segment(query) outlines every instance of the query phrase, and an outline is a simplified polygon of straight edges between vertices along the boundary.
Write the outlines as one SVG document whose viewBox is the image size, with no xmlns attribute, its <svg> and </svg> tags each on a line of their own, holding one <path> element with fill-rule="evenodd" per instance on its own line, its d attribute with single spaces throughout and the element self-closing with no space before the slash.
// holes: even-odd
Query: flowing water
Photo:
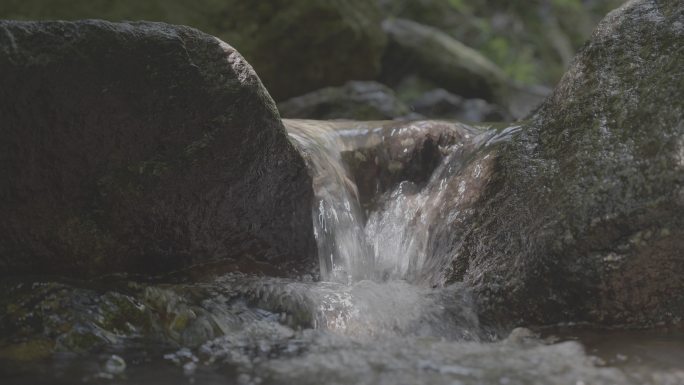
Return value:
<svg viewBox="0 0 684 385">
<path fill-rule="evenodd" d="M 509 140 L 518 128 L 488 130 L 453 124 L 445 126 L 454 139 L 440 144 L 437 160 L 427 179 L 399 181 L 377 188 L 373 199 L 362 195 L 344 156 L 398 138 L 400 155 L 413 145 L 410 135 L 424 129 L 419 123 L 397 127 L 383 123 L 286 121 L 291 138 L 303 154 L 312 172 L 316 200 L 312 213 L 320 260 L 319 280 L 310 275 L 292 279 L 230 274 L 191 284 L 147 284 L 122 280 L 99 282 L 0 282 L 5 298 L 0 303 L 0 335 L 9 337 L 0 342 L 0 376 L 2 383 L 219 384 L 684 384 L 684 331 L 675 329 L 645 332 L 597 332 L 576 328 L 500 331 L 487 330 L 480 325 L 471 294 L 462 284 L 440 285 L 437 272 L 443 268 L 428 237 L 435 221 L 449 221 L 450 213 L 441 212 L 445 200 L 462 199 L 460 185 L 451 186 L 449 176 L 458 171 L 463 158 L 498 141 Z M 387 163 L 398 170 L 401 164 Z"/>
<path fill-rule="evenodd" d="M 393 280 L 407 280 L 414 283 L 432 282 L 429 278 L 443 266 L 430 262 L 429 236 L 432 225 L 440 220 L 445 201 L 455 198 L 450 190 L 463 194 L 464 186 L 449 186 L 451 177 L 463 167 L 463 160 L 479 149 L 509 138 L 519 127 L 512 127 L 502 130 L 482 130 L 455 123 L 442 125 L 446 131 L 454 131 L 453 135 L 444 135 L 460 139 L 447 142 L 439 150 L 441 158 L 422 185 L 403 180 L 380 195 L 373 209 L 364 211 L 361 206 L 358 188 L 344 162 L 342 153 L 371 148 L 390 146 L 393 139 L 404 147 L 403 152 L 408 152 L 410 146 L 415 146 L 416 138 L 424 135 L 432 122 L 403 123 L 379 122 L 375 123 L 286 120 L 286 125 L 293 141 L 304 155 L 313 176 L 313 182 L 317 200 L 313 212 L 313 221 L 318 245 L 322 280 L 349 284 L 365 279 L 380 281 Z M 395 167 L 400 168 L 405 166 L 395 160 Z"/>
</svg>

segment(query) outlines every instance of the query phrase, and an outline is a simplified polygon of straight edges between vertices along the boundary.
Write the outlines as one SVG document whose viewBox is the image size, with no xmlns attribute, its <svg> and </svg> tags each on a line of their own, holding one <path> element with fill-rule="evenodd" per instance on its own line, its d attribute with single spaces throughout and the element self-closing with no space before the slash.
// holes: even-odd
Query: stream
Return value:
<svg viewBox="0 0 684 385">
<path fill-rule="evenodd" d="M 291 139 L 304 156 L 312 173 L 316 201 L 312 213 L 321 270 L 296 278 L 275 278 L 233 273 L 185 284 L 143 283 L 117 278 L 88 283 L 40 280 L 30 284 L 18 281 L 1 282 L 1 289 L 20 303 L 0 303 L 8 311 L 0 316 L 1 335 L 25 335 L 24 343 L 0 347 L 0 376 L 5 384 L 65 383 L 150 384 L 512 384 L 684 384 L 684 330 L 680 327 L 640 331 L 596 330 L 587 325 L 564 325 L 535 329 L 496 330 L 480 324 L 471 292 L 461 283 L 445 283 L 439 272 L 445 268 L 438 246 L 432 245 L 428 235 L 440 221 L 458 220 L 454 214 L 441 212 L 445 200 L 463 198 L 458 186 L 449 186 L 449 176 L 458 171 L 464 158 L 497 142 L 513 138 L 518 127 L 473 127 L 457 124 L 446 125 L 447 133 L 461 139 L 439 145 L 429 178 L 388 183 L 375 189 L 373 196 L 357 185 L 344 157 L 357 149 L 375 145 L 396 136 L 407 149 L 415 143 L 409 142 L 412 125 L 402 131 L 384 123 L 285 121 Z M 397 170 L 404 166 L 393 159 L 388 163 Z"/>
</svg>

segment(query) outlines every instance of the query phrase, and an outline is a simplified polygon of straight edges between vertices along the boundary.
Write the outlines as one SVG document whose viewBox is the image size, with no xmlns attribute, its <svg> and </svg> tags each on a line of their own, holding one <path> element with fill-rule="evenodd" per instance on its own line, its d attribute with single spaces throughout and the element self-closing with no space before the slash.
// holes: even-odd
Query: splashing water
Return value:
<svg viewBox="0 0 684 385">
<path fill-rule="evenodd" d="M 325 280 L 348 283 L 369 278 L 368 274 L 372 269 L 373 260 L 363 230 L 362 212 L 358 201 L 358 191 L 354 182 L 350 179 L 341 159 L 340 150 L 342 145 L 329 124 L 322 122 L 297 121 L 290 126 L 290 136 L 303 152 L 308 165 L 313 173 L 313 185 L 317 201 L 313 209 L 314 234 L 317 240 L 321 274 Z"/>
<path fill-rule="evenodd" d="M 343 151 L 352 152 L 360 148 L 376 146 L 395 137 L 401 147 L 397 152 L 406 154 L 416 141 L 412 136 L 426 135 L 426 127 L 434 122 L 405 123 L 397 129 L 390 123 L 327 122 L 298 120 L 284 120 L 289 134 L 305 158 L 312 173 L 316 202 L 313 209 L 313 218 L 318 246 L 322 280 L 349 283 L 365 279 L 372 279 L 380 281 L 403 279 L 413 282 L 423 281 L 441 267 L 430 262 L 430 229 L 440 216 L 444 201 L 451 198 L 448 183 L 452 175 L 460 170 L 463 158 L 477 148 L 504 140 L 518 128 L 514 126 L 499 133 L 494 130 L 485 131 L 459 124 L 444 124 L 440 128 L 454 132 L 449 135 L 462 140 L 453 140 L 439 149 L 443 156 L 422 188 L 412 181 L 402 181 L 379 199 L 375 208 L 364 214 L 359 201 L 359 191 L 342 156 Z M 395 161 L 389 167 L 402 168 L 402 164 Z M 457 186 L 456 190 L 463 194 L 463 186 Z"/>
</svg>

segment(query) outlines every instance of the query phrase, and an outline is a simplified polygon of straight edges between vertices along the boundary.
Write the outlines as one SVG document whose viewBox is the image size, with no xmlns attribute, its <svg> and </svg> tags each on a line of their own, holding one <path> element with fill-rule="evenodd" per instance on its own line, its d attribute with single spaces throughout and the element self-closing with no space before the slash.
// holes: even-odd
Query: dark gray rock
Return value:
<svg viewBox="0 0 684 385">
<path fill-rule="evenodd" d="M 414 119 L 423 118 L 418 114 L 412 113 L 407 106 L 396 98 L 394 91 L 380 83 L 367 81 L 351 81 L 340 87 L 328 87 L 300 96 L 293 98 L 278 104 L 278 108 L 283 118 L 332 120 L 333 119 L 371 120 Z"/>
<path fill-rule="evenodd" d="M 469 122 L 488 122 L 509 121 L 512 119 L 507 112 L 499 106 L 489 103 L 482 99 L 467 99 L 451 93 L 443 89 L 434 89 L 423 94 L 410 103 L 411 108 L 416 112 L 431 118 L 452 119 Z"/>
<path fill-rule="evenodd" d="M 510 96 L 501 104 L 495 104 L 479 98 L 466 98 L 442 88 L 438 83 L 416 75 L 408 75 L 393 86 L 399 99 L 409 106 L 414 111 L 432 119 L 454 119 L 473 122 L 492 121 L 506 121 L 519 120 L 528 116 L 541 105 L 544 100 L 550 95 L 552 89 L 544 86 L 531 86 L 514 82 L 510 82 Z"/>
<path fill-rule="evenodd" d="M 529 122 L 482 148 L 450 176 L 448 189 L 454 189 L 454 199 L 445 199 L 444 215 L 430 242 L 435 263 L 450 261 L 439 276 L 429 277 L 433 285 L 463 280 L 475 290 L 485 324 L 545 324 L 570 321 L 633 326 L 681 320 L 684 315 L 684 104 L 684 45 L 684 4 L 678 1 L 634 0 L 609 15 L 599 26 L 551 96 Z M 447 219 L 449 212 L 458 216 Z"/>
<path fill-rule="evenodd" d="M 154 274 L 210 262 L 225 270 L 246 270 L 285 274 L 314 262 L 315 248 L 310 217 L 312 194 L 311 182 L 302 159 L 288 140 L 274 104 L 249 64 L 229 45 L 191 28 L 156 23 L 60 22 L 1 22 L 0 29 L 0 183 L 0 274 L 44 273 L 86 277 L 116 272 Z"/>
</svg>

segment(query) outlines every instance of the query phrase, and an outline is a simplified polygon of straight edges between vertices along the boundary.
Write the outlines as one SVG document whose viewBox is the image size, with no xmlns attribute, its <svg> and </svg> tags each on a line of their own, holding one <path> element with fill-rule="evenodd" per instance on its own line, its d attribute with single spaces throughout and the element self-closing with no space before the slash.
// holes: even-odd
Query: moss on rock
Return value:
<svg viewBox="0 0 684 385">
<path fill-rule="evenodd" d="M 684 315 L 684 259 L 682 255 L 684 234 L 684 164 L 681 157 L 684 133 L 684 74 L 681 64 L 684 60 L 684 5 L 676 1 L 636 0 L 613 12 L 599 25 L 590 42 L 578 55 L 552 95 L 513 140 L 494 147 L 495 161 L 491 180 L 481 192 L 475 211 L 467 221 L 467 228 L 448 227 L 436 233 L 435 243 L 447 242 L 453 262 L 448 274 L 450 281 L 464 280 L 476 290 L 486 321 L 508 323 L 549 323 L 579 321 L 616 325 L 649 325 L 680 320 Z"/>
</svg>

